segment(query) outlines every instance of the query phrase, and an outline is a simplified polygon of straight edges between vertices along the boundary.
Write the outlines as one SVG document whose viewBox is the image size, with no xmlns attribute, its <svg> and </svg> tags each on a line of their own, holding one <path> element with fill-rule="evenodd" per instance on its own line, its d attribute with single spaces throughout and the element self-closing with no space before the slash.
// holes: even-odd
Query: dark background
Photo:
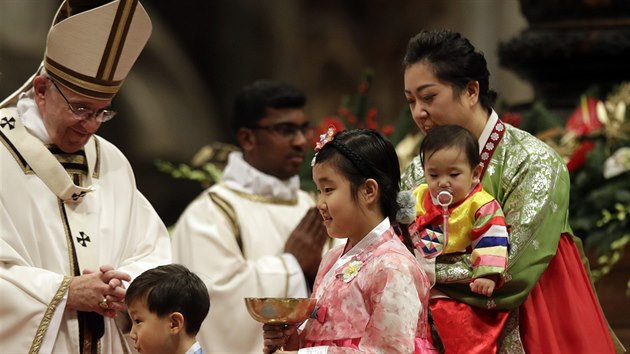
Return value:
<svg viewBox="0 0 630 354">
<path fill-rule="evenodd" d="M 168 225 L 172 225 L 186 206 L 202 189 L 197 182 L 175 179 L 157 170 L 153 161 L 158 158 L 175 162 L 188 162 L 199 148 L 211 141 L 235 142 L 227 127 L 233 99 L 240 87 L 257 79 L 268 78 L 286 81 L 304 90 L 309 97 L 307 112 L 315 122 L 335 112 L 343 96 L 354 93 L 363 72 L 370 67 L 375 73 L 370 98 L 382 122 L 391 122 L 406 108 L 403 94 L 401 61 L 408 39 L 423 28 L 450 28 L 461 32 L 486 54 L 492 75 L 492 85 L 509 102 L 519 102 L 531 99 L 531 88 L 498 65 L 497 50 L 499 41 L 508 39 L 528 24 L 521 15 L 518 0 L 457 0 L 391 1 L 275 0 L 266 1 L 250 0 L 177 1 L 155 0 L 142 2 L 153 21 L 153 34 L 112 105 L 120 114 L 100 128 L 99 134 L 117 145 L 129 159 L 135 171 L 139 188 L 145 194 Z M 0 97 L 6 97 L 32 75 L 43 57 L 45 38 L 54 14 L 61 1 L 21 0 L 0 0 Z"/>
</svg>

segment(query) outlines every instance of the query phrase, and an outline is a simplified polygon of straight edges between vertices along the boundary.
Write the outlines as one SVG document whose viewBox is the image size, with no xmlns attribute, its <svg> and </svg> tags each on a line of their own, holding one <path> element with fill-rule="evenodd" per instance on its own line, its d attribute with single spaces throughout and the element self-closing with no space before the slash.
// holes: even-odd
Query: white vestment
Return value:
<svg viewBox="0 0 630 354">
<path fill-rule="evenodd" d="M 80 204 L 68 204 L 61 201 L 24 160 L 23 155 L 9 140 L 5 134 L 14 127 L 10 118 L 19 119 L 33 136 L 37 137 L 36 143 L 50 143 L 41 119 L 31 99 L 24 99 L 31 101 L 6 110 L 0 110 L 0 142 L 0 275 L 0 353 L 79 353 L 79 329 L 76 311 L 65 308 L 69 284 L 76 270 L 76 262 L 81 272 L 86 268 L 98 271 L 99 265 L 109 265 L 134 277 L 146 270 L 170 262 L 171 248 L 167 230 L 152 206 L 137 189 L 133 172 L 127 160 L 117 148 L 103 138 L 93 136 L 88 143 L 95 147 L 95 161 L 88 161 L 90 181 L 93 192 L 87 193 Z M 113 319 L 105 318 L 105 333 L 100 342 L 100 353 L 125 353 L 136 352 L 128 344 L 128 336 L 121 333 Z M 72 247 L 86 247 L 90 259 L 81 262 L 73 255 Z M 48 153 L 47 148 L 43 147 L 43 153 Z"/>
<path fill-rule="evenodd" d="M 283 252 L 289 236 L 314 202 L 306 192 L 299 190 L 299 180 L 297 176 L 287 181 L 282 181 L 257 170 L 243 160 L 241 153 L 232 152 L 224 172 L 222 182 L 207 189 L 188 206 L 177 223 L 172 235 L 174 262 L 183 264 L 200 276 L 209 289 L 211 308 L 197 337 L 205 351 L 209 353 L 261 353 L 263 348 L 262 325 L 251 318 L 245 307 L 243 297 L 307 297 L 307 286 L 301 269 L 294 256 Z"/>
</svg>

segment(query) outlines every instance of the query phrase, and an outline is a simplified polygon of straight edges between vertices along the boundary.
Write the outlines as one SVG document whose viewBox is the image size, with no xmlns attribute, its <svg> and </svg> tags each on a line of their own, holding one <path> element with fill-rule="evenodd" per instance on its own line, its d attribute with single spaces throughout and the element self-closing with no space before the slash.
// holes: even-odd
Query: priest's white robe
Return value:
<svg viewBox="0 0 630 354">
<path fill-rule="evenodd" d="M 69 209 L 25 163 L 20 153 L 7 140 L 5 134 L 0 134 L 0 263 L 0 353 L 79 353 L 79 329 L 76 311 L 65 309 L 68 287 L 75 270 L 71 238 L 82 237 L 85 244 L 93 249 L 91 262 L 97 265 L 109 265 L 134 277 L 146 270 L 171 261 L 171 247 L 167 230 L 152 206 L 137 189 L 133 172 L 127 160 L 115 146 L 100 137 L 93 136 L 88 144 L 96 143 L 96 160 L 91 171 L 93 192 L 87 194 L 77 208 L 89 231 L 81 235 L 74 234 L 66 214 Z M 105 318 L 105 333 L 100 342 L 100 353 L 124 353 L 135 352 L 128 344 L 128 336 L 121 333 L 113 319 Z M 0 132 L 8 129 L 5 123 Z M 81 270 L 88 267 L 79 264 Z"/>
</svg>

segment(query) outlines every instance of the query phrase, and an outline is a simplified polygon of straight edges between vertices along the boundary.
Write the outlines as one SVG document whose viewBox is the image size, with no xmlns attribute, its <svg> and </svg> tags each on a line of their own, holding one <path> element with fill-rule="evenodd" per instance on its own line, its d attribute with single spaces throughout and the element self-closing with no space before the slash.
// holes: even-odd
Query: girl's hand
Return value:
<svg viewBox="0 0 630 354">
<path fill-rule="evenodd" d="M 299 340 L 297 330 L 297 326 L 263 324 L 263 334 L 264 342 L 263 353 L 268 354 L 276 353 L 278 349 L 283 349 L 278 352 L 286 353 L 284 350 L 296 351 L 299 347 Z"/>
</svg>

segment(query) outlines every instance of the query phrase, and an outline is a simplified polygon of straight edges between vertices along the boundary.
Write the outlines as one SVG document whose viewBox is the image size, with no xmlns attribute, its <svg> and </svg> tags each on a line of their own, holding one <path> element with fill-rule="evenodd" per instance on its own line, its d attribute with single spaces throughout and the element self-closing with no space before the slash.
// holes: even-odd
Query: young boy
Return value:
<svg viewBox="0 0 630 354">
<path fill-rule="evenodd" d="M 209 310 L 210 302 L 208 291 L 202 280 L 196 275 L 180 264 L 170 264 L 151 269 L 138 276 L 130 285 L 125 296 L 125 300 L 132 323 L 130 335 L 134 342 L 136 350 L 144 354 L 168 353 L 177 354 L 204 354 L 196 338 L 199 329 Z"/>
</svg>

